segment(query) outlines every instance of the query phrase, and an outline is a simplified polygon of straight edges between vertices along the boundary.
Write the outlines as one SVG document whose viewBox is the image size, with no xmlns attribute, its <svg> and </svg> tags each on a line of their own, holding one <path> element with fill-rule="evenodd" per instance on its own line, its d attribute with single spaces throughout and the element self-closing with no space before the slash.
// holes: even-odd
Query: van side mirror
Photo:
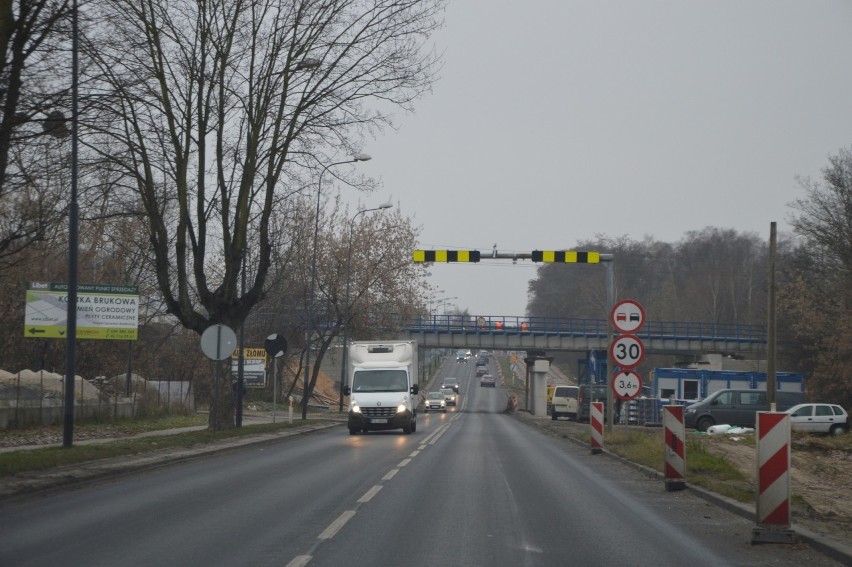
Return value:
<svg viewBox="0 0 852 567">
<path fill-rule="evenodd" d="M 343 393 L 345 396 L 349 396 L 351 393 L 351 389 L 349 385 L 345 385 L 343 388 Z"/>
<path fill-rule="evenodd" d="M 412 394 L 415 395 L 419 394 L 419 384 L 413 384 L 410 390 Z"/>
</svg>

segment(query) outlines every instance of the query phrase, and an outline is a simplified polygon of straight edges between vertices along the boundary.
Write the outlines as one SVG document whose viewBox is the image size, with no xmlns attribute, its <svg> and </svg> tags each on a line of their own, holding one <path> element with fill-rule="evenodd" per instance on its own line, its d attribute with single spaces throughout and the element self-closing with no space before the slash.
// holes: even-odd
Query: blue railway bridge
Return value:
<svg viewBox="0 0 852 567">
<path fill-rule="evenodd" d="M 448 314 L 414 319 L 404 324 L 403 338 L 417 340 L 420 346 L 429 348 L 570 351 L 608 350 L 613 337 L 608 320 L 569 318 L 490 316 L 474 317 Z M 754 325 L 684 322 L 670 322 L 648 321 L 636 335 L 642 340 L 647 354 L 698 354 L 711 352 L 737 354 L 748 358 L 766 356 L 767 332 L 765 327 Z"/>
</svg>

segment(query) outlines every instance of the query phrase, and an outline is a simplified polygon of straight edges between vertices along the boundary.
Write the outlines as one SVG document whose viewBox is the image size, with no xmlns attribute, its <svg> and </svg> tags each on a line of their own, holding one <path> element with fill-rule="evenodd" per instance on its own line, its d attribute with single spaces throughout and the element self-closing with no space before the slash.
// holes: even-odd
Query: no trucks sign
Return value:
<svg viewBox="0 0 852 567">
<path fill-rule="evenodd" d="M 116 285 L 97 285 L 79 284 L 77 288 L 77 339 L 103 339 L 136 340 L 138 331 L 139 292 L 138 286 Z M 68 286 L 63 283 L 52 283 L 32 282 L 27 285 L 24 337 L 37 338 L 66 338 L 67 328 Z"/>
</svg>

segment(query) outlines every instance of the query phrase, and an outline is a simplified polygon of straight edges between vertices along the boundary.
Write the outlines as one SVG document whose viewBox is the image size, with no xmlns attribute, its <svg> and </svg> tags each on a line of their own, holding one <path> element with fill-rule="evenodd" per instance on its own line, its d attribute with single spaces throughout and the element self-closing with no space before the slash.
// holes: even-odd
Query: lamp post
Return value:
<svg viewBox="0 0 852 567">
<path fill-rule="evenodd" d="M 442 298 L 436 302 L 435 315 L 437 315 L 439 307 L 443 309 L 441 314 L 446 315 L 446 309 L 448 304 L 452 303 L 453 300 L 456 300 L 460 299 L 456 296 L 452 297 L 448 297 Z"/>
<path fill-rule="evenodd" d="M 76 366 L 78 261 L 78 89 L 79 80 L 78 43 L 78 9 L 77 0 L 73 0 L 71 8 L 72 12 L 72 84 L 71 101 L 72 105 L 71 116 L 72 127 L 71 134 L 71 189 L 69 211 L 68 291 L 66 309 L 66 374 L 64 395 L 63 430 L 63 448 L 72 448 L 73 440 L 74 408 L 74 394 Z"/>
<path fill-rule="evenodd" d="M 367 212 L 387 209 L 392 207 L 392 203 L 388 202 L 375 207 L 358 210 L 350 220 L 349 227 L 349 236 L 347 254 L 346 285 L 344 309 L 343 334 L 343 349 L 341 359 L 341 369 L 339 393 L 339 407 L 338 411 L 342 413 L 343 405 L 343 388 L 344 390 L 348 358 L 348 334 L 350 314 L 350 293 L 351 271 L 352 243 L 354 223 L 358 216 Z"/>
<path fill-rule="evenodd" d="M 302 406 L 302 419 L 307 420 L 308 391 L 309 389 L 310 375 L 311 337 L 312 337 L 314 324 L 314 305 L 316 281 L 317 251 L 322 182 L 322 178 L 324 174 L 329 168 L 346 163 L 351 163 L 370 160 L 371 156 L 364 154 L 355 154 L 351 159 L 332 163 L 323 167 L 318 180 L 315 223 L 312 256 L 311 278 L 308 309 L 308 324 L 306 340 L 306 354 L 304 384 Z"/>
</svg>

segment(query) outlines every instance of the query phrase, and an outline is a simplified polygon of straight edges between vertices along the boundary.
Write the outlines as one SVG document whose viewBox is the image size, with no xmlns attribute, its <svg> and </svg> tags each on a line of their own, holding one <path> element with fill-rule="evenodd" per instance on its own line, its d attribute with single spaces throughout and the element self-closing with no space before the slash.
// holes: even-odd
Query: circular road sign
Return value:
<svg viewBox="0 0 852 567">
<path fill-rule="evenodd" d="M 632 400 L 640 395 L 642 388 L 642 380 L 640 375 L 633 370 L 621 370 L 613 376 L 612 389 L 615 395 L 622 400 Z"/>
<path fill-rule="evenodd" d="M 201 348 L 203 353 L 209 358 L 213 360 L 223 360 L 229 358 L 233 354 L 237 344 L 236 336 L 233 330 L 227 326 L 219 324 L 209 326 L 204 332 L 201 337 Z"/>
<path fill-rule="evenodd" d="M 642 341 L 634 335 L 624 334 L 626 335 L 620 335 L 611 343 L 610 350 L 610 355 L 617 366 L 623 369 L 632 368 L 641 363 L 644 358 L 645 351 Z"/>
<path fill-rule="evenodd" d="M 273 358 L 277 358 L 283 355 L 287 349 L 287 341 L 283 336 L 275 332 L 267 337 L 264 342 L 264 347 L 268 355 Z"/>
<path fill-rule="evenodd" d="M 645 311 L 641 304 L 634 300 L 630 299 L 625 299 L 615 304 L 610 313 L 610 320 L 612 325 L 621 333 L 627 334 L 634 333 L 643 327 L 645 322 Z"/>
</svg>

